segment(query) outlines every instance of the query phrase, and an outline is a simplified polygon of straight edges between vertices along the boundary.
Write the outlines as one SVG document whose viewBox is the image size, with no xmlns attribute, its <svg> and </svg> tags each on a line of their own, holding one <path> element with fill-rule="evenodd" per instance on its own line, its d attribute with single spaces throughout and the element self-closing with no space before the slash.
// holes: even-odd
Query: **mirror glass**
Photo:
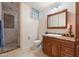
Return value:
<svg viewBox="0 0 79 59">
<path fill-rule="evenodd" d="M 48 15 L 47 18 L 47 26 L 49 29 L 54 28 L 66 28 L 67 26 L 67 9 L 53 14 Z"/>
</svg>

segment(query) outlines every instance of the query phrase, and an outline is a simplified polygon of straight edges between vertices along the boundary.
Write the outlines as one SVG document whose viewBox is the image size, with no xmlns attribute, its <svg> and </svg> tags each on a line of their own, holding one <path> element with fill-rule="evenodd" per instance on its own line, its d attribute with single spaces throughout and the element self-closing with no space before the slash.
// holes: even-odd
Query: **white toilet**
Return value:
<svg viewBox="0 0 79 59">
<path fill-rule="evenodd" d="M 34 46 L 34 48 L 40 48 L 41 46 L 42 40 L 35 40 L 34 42 L 33 40 Z"/>
</svg>

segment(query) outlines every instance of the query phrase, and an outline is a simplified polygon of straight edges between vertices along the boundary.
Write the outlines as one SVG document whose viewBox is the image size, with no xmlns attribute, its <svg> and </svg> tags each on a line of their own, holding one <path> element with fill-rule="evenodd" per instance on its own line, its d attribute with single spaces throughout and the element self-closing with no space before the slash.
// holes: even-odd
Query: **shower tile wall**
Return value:
<svg viewBox="0 0 79 59">
<path fill-rule="evenodd" d="M 18 43 L 19 37 L 19 5 L 18 4 L 20 3 L 16 2 L 15 3 L 13 2 L 9 3 L 11 2 L 3 2 L 2 5 L 2 9 L 3 19 L 4 17 L 4 13 L 11 15 L 14 15 L 14 28 L 4 28 L 4 34 L 5 38 L 4 36 L 5 42 L 5 48 L 3 48 L 3 52 L 4 52 L 14 49 L 18 47 L 18 45 L 19 41 Z M 5 24 L 4 23 L 4 25 L 5 25 Z"/>
</svg>

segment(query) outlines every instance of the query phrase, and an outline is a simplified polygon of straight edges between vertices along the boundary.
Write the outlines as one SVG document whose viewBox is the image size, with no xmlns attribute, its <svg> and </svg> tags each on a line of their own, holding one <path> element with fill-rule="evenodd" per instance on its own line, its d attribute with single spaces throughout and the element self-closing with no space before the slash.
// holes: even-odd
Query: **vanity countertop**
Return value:
<svg viewBox="0 0 79 59">
<path fill-rule="evenodd" d="M 60 35 L 54 34 L 45 34 L 42 36 L 54 37 L 60 39 L 71 41 L 75 42 L 75 38 L 73 37 L 69 37 Z"/>
</svg>

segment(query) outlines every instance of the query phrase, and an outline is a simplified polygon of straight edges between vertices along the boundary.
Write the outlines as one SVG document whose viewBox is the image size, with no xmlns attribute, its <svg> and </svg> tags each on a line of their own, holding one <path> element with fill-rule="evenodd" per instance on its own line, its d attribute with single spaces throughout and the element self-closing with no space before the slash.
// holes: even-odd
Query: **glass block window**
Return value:
<svg viewBox="0 0 79 59">
<path fill-rule="evenodd" d="M 33 8 L 32 9 L 32 18 L 37 19 L 39 19 L 39 11 Z"/>
</svg>

